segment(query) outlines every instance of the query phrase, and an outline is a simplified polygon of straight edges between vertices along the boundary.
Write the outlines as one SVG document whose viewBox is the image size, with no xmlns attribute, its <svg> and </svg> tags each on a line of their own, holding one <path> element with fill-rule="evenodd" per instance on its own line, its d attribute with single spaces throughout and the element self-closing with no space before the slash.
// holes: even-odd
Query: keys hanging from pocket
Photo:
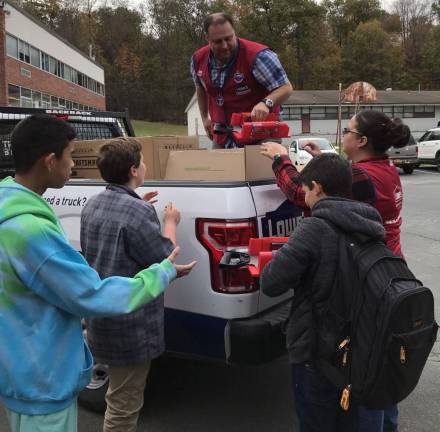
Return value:
<svg viewBox="0 0 440 432">
<path fill-rule="evenodd" d="M 402 346 L 400 348 L 400 360 L 401 364 L 405 364 L 406 362 L 406 353 L 405 349 L 402 344 Z"/>
<path fill-rule="evenodd" d="M 345 411 L 348 411 L 350 402 L 349 400 L 350 398 L 351 388 L 351 384 L 344 388 L 344 390 L 342 392 L 340 403 L 341 408 Z"/>
</svg>

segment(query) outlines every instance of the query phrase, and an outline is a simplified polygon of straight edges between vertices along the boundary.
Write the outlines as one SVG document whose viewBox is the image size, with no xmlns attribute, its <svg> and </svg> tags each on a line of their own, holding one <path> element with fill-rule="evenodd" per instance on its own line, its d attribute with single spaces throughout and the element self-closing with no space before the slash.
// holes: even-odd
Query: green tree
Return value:
<svg viewBox="0 0 440 432">
<path fill-rule="evenodd" d="M 345 43 L 350 32 L 355 31 L 359 24 L 365 22 L 377 19 L 378 20 L 384 17 L 385 12 L 381 7 L 379 0 L 324 0 L 323 5 L 327 12 L 327 19 L 331 29 L 334 38 L 342 48 Z"/>
<path fill-rule="evenodd" d="M 57 19 L 62 8 L 62 4 L 61 0 L 23 0 L 21 3 L 22 7 L 30 13 L 35 17 L 51 28 L 55 29 L 57 25 Z"/>
<path fill-rule="evenodd" d="M 431 7 L 432 9 L 432 13 L 436 18 L 438 23 L 439 21 L 440 23 L 440 0 L 434 0 Z"/>
<path fill-rule="evenodd" d="M 377 88 L 381 89 L 393 86 L 402 74 L 404 57 L 400 45 L 393 40 L 390 35 L 385 32 L 378 21 L 367 22 L 359 25 L 355 32 L 351 33 L 348 38 L 347 43 L 343 49 L 343 73 L 345 85 L 355 81 L 368 81 Z"/>
<path fill-rule="evenodd" d="M 413 75 L 417 75 L 420 69 L 421 55 L 424 46 L 432 26 L 431 4 L 429 0 L 396 0 L 393 4 L 393 9 L 395 14 L 399 15 L 401 24 L 400 33 L 403 49 L 404 47 L 406 58 L 406 65 Z"/>
<path fill-rule="evenodd" d="M 243 36 L 268 45 L 279 55 L 290 78 L 297 88 L 301 89 L 307 87 L 307 81 L 310 74 L 310 65 L 317 54 L 322 34 L 322 24 L 324 20 L 324 9 L 311 0 L 299 0 L 294 2 L 287 0 L 243 0 L 239 2 L 241 6 L 239 10 L 239 34 Z"/>
<path fill-rule="evenodd" d="M 440 90 L 440 42 L 439 44 L 440 36 L 440 26 L 436 26 L 431 31 L 428 37 L 427 43 L 426 43 L 422 52 L 422 58 L 421 65 L 423 80 L 423 89 Z"/>
</svg>

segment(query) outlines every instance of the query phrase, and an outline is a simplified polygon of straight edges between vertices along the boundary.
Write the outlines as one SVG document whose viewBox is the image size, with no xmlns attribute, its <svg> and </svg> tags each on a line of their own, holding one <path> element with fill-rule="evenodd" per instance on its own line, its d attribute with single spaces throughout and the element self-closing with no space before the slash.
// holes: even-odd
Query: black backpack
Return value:
<svg viewBox="0 0 440 432">
<path fill-rule="evenodd" d="M 371 409 L 384 409 L 404 399 L 416 386 L 436 338 L 438 326 L 434 318 L 434 301 L 432 292 L 416 279 L 403 259 L 394 255 L 382 241 L 344 233 L 332 225 L 339 235 L 339 261 L 329 300 L 323 310 L 315 318 L 318 324 L 315 359 L 317 369 L 341 390 L 341 407 L 347 411 L 351 397 Z"/>
</svg>

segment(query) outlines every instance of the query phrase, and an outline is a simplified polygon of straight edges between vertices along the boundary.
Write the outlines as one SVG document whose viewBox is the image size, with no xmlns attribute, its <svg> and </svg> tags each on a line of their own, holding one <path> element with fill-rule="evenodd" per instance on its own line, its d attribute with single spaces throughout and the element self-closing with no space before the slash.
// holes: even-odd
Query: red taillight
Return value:
<svg viewBox="0 0 440 432">
<path fill-rule="evenodd" d="M 229 293 L 245 293 L 258 290 L 258 279 L 253 278 L 250 273 L 245 267 L 241 268 L 220 268 L 219 265 L 225 251 L 234 249 L 244 253 L 248 251 L 249 242 L 251 238 L 257 237 L 257 224 L 256 219 L 234 220 L 204 219 L 196 219 L 196 234 L 199 241 L 207 250 L 210 257 L 211 279 L 213 289 L 218 292 Z"/>
<path fill-rule="evenodd" d="M 250 238 L 255 237 L 255 231 L 254 226 L 250 225 L 239 226 L 233 225 L 214 225 L 208 227 L 208 235 L 216 241 L 219 245 L 227 248 L 230 247 L 244 247 L 248 246 Z"/>
</svg>

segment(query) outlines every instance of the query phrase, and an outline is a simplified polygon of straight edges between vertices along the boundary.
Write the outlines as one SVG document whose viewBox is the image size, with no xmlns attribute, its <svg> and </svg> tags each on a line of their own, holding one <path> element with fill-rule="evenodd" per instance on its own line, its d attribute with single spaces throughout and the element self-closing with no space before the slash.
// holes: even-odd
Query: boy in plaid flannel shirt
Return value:
<svg viewBox="0 0 440 432">
<path fill-rule="evenodd" d="M 165 206 L 163 234 L 155 209 L 150 201 L 158 194 L 154 192 L 146 194 L 142 198 L 136 194 L 135 189 L 144 183 L 145 169 L 140 143 L 131 138 L 122 138 L 107 143 L 100 148 L 97 164 L 103 179 L 109 183 L 105 191 L 90 199 L 84 208 L 81 219 L 81 247 L 86 260 L 103 277 L 115 275 L 120 276 L 131 276 L 137 273 L 139 269 L 156 262 L 161 262 L 174 249 L 176 242 L 176 228 L 180 220 L 180 213 L 170 202 Z M 146 381 L 152 359 L 161 355 L 165 349 L 164 338 L 164 301 L 162 296 L 135 312 L 111 318 L 87 319 L 87 337 L 92 351 L 97 362 L 109 365 L 109 386 L 106 396 L 107 408 L 104 421 L 104 432 L 117 431 L 131 432 L 136 430 L 138 416 L 143 404 L 143 398 Z"/>
</svg>

